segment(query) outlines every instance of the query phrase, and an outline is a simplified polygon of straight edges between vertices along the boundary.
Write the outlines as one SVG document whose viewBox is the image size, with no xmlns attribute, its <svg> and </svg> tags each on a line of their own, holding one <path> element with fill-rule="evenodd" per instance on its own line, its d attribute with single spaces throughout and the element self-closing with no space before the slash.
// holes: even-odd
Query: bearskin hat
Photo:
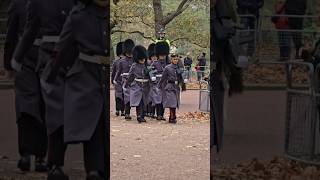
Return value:
<svg viewBox="0 0 320 180">
<path fill-rule="evenodd" d="M 122 46 L 122 50 L 123 54 L 130 54 L 132 53 L 132 49 L 133 49 L 135 45 L 133 40 L 129 39 L 128 39 L 124 41 Z"/>
<path fill-rule="evenodd" d="M 123 54 L 122 45 L 123 47 L 123 42 L 119 42 L 118 44 L 117 42 L 116 49 L 116 55 L 119 56 L 122 54 Z"/>
<path fill-rule="evenodd" d="M 155 52 L 156 56 L 163 55 L 169 55 L 170 48 L 169 47 L 168 43 L 164 41 L 161 41 L 155 44 Z"/>
<path fill-rule="evenodd" d="M 155 55 L 155 44 L 153 43 L 149 45 L 148 48 L 148 57 L 150 58 Z"/>
<path fill-rule="evenodd" d="M 147 52 L 146 48 L 140 45 L 138 45 L 134 47 L 132 51 L 133 59 L 134 62 L 138 63 L 140 59 L 147 59 Z"/>
</svg>

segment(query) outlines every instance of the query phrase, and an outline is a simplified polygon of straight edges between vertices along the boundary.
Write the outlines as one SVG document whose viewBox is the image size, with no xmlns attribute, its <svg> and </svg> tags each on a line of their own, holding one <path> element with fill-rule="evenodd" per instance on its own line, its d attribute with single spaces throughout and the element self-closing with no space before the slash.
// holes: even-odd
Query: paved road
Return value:
<svg viewBox="0 0 320 180">
<path fill-rule="evenodd" d="M 255 157 L 264 160 L 270 159 L 275 156 L 280 156 L 283 154 L 284 140 L 285 106 L 286 95 L 284 91 L 248 91 L 241 95 L 229 99 L 228 109 L 229 107 L 228 118 L 225 123 L 225 133 L 224 146 L 222 152 L 218 155 L 213 153 L 213 158 L 216 166 L 223 164 L 231 164 L 249 160 Z"/>
<path fill-rule="evenodd" d="M 156 121 L 151 121 L 147 124 L 141 125 L 134 121 L 128 122 L 114 118 L 112 115 L 111 126 L 111 135 L 112 180 L 128 179 L 132 180 L 148 179 L 152 177 L 159 180 L 164 179 L 186 180 L 187 179 L 208 179 L 209 175 L 209 123 L 187 123 L 179 122 L 176 127 L 165 123 L 160 123 Z M 29 174 L 28 176 L 19 174 L 19 171 L 15 168 L 18 157 L 17 146 L 17 141 L 14 106 L 14 90 L 0 90 L 0 162 L 0 180 L 3 175 L 13 176 L 12 175 L 20 178 L 25 177 L 29 177 L 29 179 L 43 179 L 44 176 Z M 74 175 L 71 179 L 81 179 L 78 174 L 83 174 L 82 149 L 80 144 L 68 147 L 66 158 L 66 172 Z M 189 91 L 182 94 L 182 102 L 180 111 L 184 112 L 191 111 L 197 111 L 198 91 Z M 114 109 L 113 99 L 111 99 L 111 109 Z"/>
<path fill-rule="evenodd" d="M 111 122 L 112 132 L 111 142 L 112 152 L 112 179 L 121 179 L 121 177 L 129 177 L 134 180 L 134 173 L 140 174 L 140 179 L 145 179 L 149 175 L 160 175 L 158 179 L 166 179 L 171 174 L 172 178 L 204 174 L 201 179 L 206 179 L 206 175 L 209 165 L 207 159 L 209 159 L 208 152 L 204 148 L 209 141 L 209 131 L 208 124 L 202 123 L 195 125 L 183 123 L 173 128 L 167 124 L 157 124 L 157 122 L 153 122 L 141 126 L 134 121 L 127 122 L 113 118 Z M 262 159 L 269 159 L 276 155 L 281 156 L 283 152 L 284 127 L 285 109 L 285 93 L 282 91 L 248 91 L 241 95 L 233 97 L 229 102 L 228 119 L 225 124 L 225 131 L 224 148 L 220 155 L 214 154 L 215 165 L 228 164 L 249 160 L 255 157 Z M 13 94 L 13 90 L 0 90 L 0 156 L 7 156 L 9 160 L 0 159 L 0 162 L 9 162 L 13 168 L 18 157 L 17 158 L 16 140 L 17 142 L 14 109 Z M 66 165 L 67 171 L 76 172 L 81 172 L 82 168 L 82 153 L 81 146 L 72 146 L 67 150 Z M 196 111 L 198 106 L 198 91 L 188 91 L 183 94 L 183 99 L 181 111 Z M 160 145 L 154 143 L 166 139 L 165 143 Z M 193 147 L 193 142 L 199 142 L 198 148 Z M 4 173 L 3 167 L 0 166 L 0 174 Z M 111 103 L 111 110 L 113 110 L 113 103 Z M 158 158 L 164 156 L 163 160 Z"/>
</svg>

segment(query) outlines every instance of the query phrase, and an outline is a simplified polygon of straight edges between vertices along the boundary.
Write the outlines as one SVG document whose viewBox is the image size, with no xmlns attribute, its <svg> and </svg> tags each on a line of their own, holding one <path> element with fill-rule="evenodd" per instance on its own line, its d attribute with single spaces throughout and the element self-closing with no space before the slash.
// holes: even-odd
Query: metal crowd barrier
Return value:
<svg viewBox="0 0 320 180">
<path fill-rule="evenodd" d="M 208 89 L 201 89 L 200 87 L 199 96 L 199 110 L 205 112 L 210 112 L 210 90 L 209 83 L 206 81 L 202 81 L 199 83 L 203 83 L 206 84 L 207 88 Z"/>
<path fill-rule="evenodd" d="M 258 62 L 277 61 L 283 61 L 297 59 L 301 58 L 296 56 L 296 50 L 299 46 L 303 47 L 307 45 L 313 46 L 319 35 L 320 31 L 317 30 L 317 28 L 313 28 L 318 18 L 317 16 L 311 16 L 281 15 L 274 15 L 270 16 L 261 16 L 259 21 L 261 25 L 258 31 L 258 42 L 256 48 Z M 293 29 L 289 26 L 286 28 L 277 29 L 271 19 L 273 17 L 281 18 L 286 17 L 293 21 L 302 21 L 301 28 L 297 28 Z"/>
<path fill-rule="evenodd" d="M 301 161 L 312 164 L 320 164 L 320 161 L 315 159 L 316 137 L 316 133 L 315 128 L 318 121 L 316 114 L 316 105 L 314 77 L 314 68 L 311 63 L 299 62 L 288 62 L 286 66 L 287 68 L 287 95 L 286 110 L 285 133 L 285 156 L 291 159 Z M 294 85 L 292 73 L 294 65 L 299 66 L 304 66 L 308 68 L 308 74 L 309 82 L 308 86 L 300 88 Z"/>
</svg>

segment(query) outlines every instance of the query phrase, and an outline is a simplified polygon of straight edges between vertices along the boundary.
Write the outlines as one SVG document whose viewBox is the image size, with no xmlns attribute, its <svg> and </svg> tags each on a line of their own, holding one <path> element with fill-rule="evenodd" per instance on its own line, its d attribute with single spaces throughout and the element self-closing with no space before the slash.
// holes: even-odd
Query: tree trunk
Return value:
<svg viewBox="0 0 320 180">
<path fill-rule="evenodd" d="M 161 28 L 165 28 L 163 24 L 163 13 L 161 0 L 153 0 L 154 17 L 155 23 L 155 36 L 158 37 L 158 33 Z"/>
</svg>

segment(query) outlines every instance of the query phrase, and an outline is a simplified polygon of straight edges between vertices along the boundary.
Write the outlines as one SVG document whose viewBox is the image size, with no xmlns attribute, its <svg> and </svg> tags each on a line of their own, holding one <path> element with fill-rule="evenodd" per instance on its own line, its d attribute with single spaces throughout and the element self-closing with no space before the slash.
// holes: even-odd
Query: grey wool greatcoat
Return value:
<svg viewBox="0 0 320 180">
<path fill-rule="evenodd" d="M 153 75 L 153 77 L 156 77 L 156 80 L 154 81 L 150 81 L 149 99 L 152 103 L 152 106 L 154 106 L 157 104 L 161 104 L 162 102 L 162 93 L 161 89 L 158 88 L 158 84 L 160 80 L 164 69 L 166 65 L 166 62 L 164 61 L 155 60 L 151 65 L 152 68 L 154 72 Z"/>
<path fill-rule="evenodd" d="M 158 86 L 162 89 L 163 93 L 163 107 L 166 108 L 175 108 L 179 107 L 180 101 L 179 96 L 180 98 L 180 94 L 179 77 L 177 72 L 178 68 L 178 65 L 170 64 L 165 67 L 165 68 L 161 79 Z"/>
<path fill-rule="evenodd" d="M 66 18 L 69 12 L 74 5 L 74 0 L 28 0 L 27 9 L 27 19 L 26 24 L 23 35 L 15 51 L 13 56 L 16 61 L 20 63 L 24 64 L 24 58 L 29 51 L 33 44 L 37 38 L 41 38 L 45 36 L 55 37 L 59 36 Z M 48 134 L 52 133 L 56 130 L 63 125 L 63 107 L 64 85 L 63 80 L 60 75 L 58 79 L 52 87 L 50 92 L 48 91 L 42 86 L 42 93 L 45 103 L 45 117 L 47 126 L 47 130 Z M 52 54 L 54 46 L 54 42 L 50 42 L 50 43 L 42 41 L 39 49 L 38 56 L 38 60 L 36 70 L 41 78 L 43 70 L 48 62 L 52 61 Z"/>
<path fill-rule="evenodd" d="M 81 4 L 74 7 L 65 23 L 56 48 L 58 52 L 57 59 L 58 62 L 64 62 L 67 66 L 72 63 L 71 67 L 68 71 L 65 78 L 64 107 L 64 139 L 65 143 L 81 142 L 90 140 L 97 127 L 99 120 L 103 119 L 106 120 L 105 95 L 105 88 L 103 88 L 104 76 L 103 78 L 102 64 L 92 61 L 97 57 L 102 61 L 107 55 L 107 26 L 106 19 L 108 11 L 104 8 L 101 8 L 94 5 L 85 6 Z"/>
<path fill-rule="evenodd" d="M 128 80 L 126 83 L 126 87 L 130 89 L 130 105 L 131 107 L 135 107 L 139 106 L 140 102 L 143 101 L 144 105 L 145 108 L 148 103 L 149 81 L 149 76 L 147 72 L 146 71 L 146 66 L 143 64 L 137 63 L 133 63 L 130 69 L 129 74 Z M 146 82 L 138 82 L 137 79 L 142 79 L 148 81 Z"/>
<path fill-rule="evenodd" d="M 16 73 L 15 80 L 15 90 L 16 96 L 15 100 L 16 110 L 17 119 L 19 120 L 23 112 L 34 117 L 39 123 L 44 123 L 44 115 L 43 100 L 41 95 L 41 91 L 39 78 L 38 74 L 35 70 L 37 62 L 38 54 L 38 44 L 33 46 L 25 55 L 23 58 L 22 67 L 21 71 Z M 15 49 L 17 45 L 19 40 L 19 36 L 23 34 L 24 27 L 26 22 L 26 14 L 27 0 L 12 0 L 9 9 L 8 23 L 7 21 L 8 28 L 4 48 L 4 67 L 8 70 L 12 70 L 10 63 Z"/>
<path fill-rule="evenodd" d="M 123 92 L 124 102 L 126 104 L 130 102 L 130 89 L 124 88 L 123 87 L 124 84 L 127 80 L 128 79 L 128 75 L 124 74 L 126 73 L 128 74 L 132 64 L 133 64 L 133 62 L 132 58 L 128 57 L 123 57 L 119 62 L 118 69 L 115 78 L 118 84 L 119 82 L 121 83 L 121 87 L 123 88 Z"/>
<path fill-rule="evenodd" d="M 119 81 L 116 81 L 116 79 L 115 78 L 119 65 L 119 63 L 121 59 L 120 58 L 115 60 L 114 61 L 112 65 L 111 81 L 112 81 L 113 84 L 115 89 L 115 98 L 119 98 L 123 100 L 123 90 L 121 85 L 121 81 L 123 80 L 119 79 Z M 115 83 L 113 83 L 115 81 L 117 82 Z"/>
</svg>

